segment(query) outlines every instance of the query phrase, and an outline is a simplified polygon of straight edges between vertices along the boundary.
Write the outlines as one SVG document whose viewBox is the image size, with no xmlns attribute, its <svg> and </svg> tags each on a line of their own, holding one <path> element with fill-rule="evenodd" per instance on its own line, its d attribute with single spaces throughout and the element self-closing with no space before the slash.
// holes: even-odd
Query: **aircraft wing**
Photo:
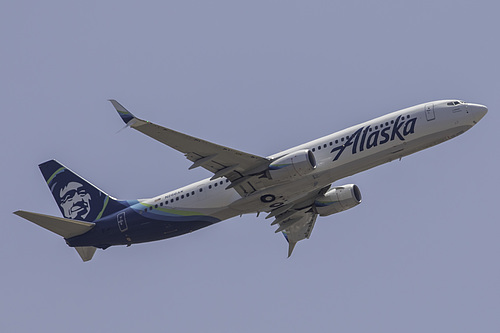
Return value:
<svg viewBox="0 0 500 333">
<path fill-rule="evenodd" d="M 318 214 L 314 213 L 314 212 L 310 210 L 305 212 L 299 211 L 292 215 L 288 218 L 279 222 L 280 227 L 275 231 L 277 232 L 282 231 L 289 244 L 288 257 L 290 257 L 295 246 L 298 241 L 305 239 L 309 239 L 315 224 Z"/>
<path fill-rule="evenodd" d="M 290 257 L 297 242 L 304 239 L 309 239 L 315 224 L 318 215 L 313 207 L 316 198 L 329 190 L 331 186 L 329 185 L 318 190 L 307 193 L 300 198 L 285 205 L 272 210 L 266 219 L 273 218 L 274 216 L 274 221 L 270 224 L 279 226 L 275 233 L 282 232 L 289 244 L 288 257 Z"/>
<path fill-rule="evenodd" d="M 193 162 L 189 169 L 199 167 L 203 167 L 214 174 L 213 179 L 221 177 L 225 177 L 231 181 L 229 187 L 233 187 L 243 196 L 262 188 L 262 181 L 258 181 L 258 175 L 262 175 L 262 172 L 267 169 L 270 161 L 266 158 L 243 152 L 213 143 L 169 129 L 141 119 L 136 117 L 115 100 L 110 100 L 126 125 L 170 147 L 183 153 L 187 159 Z"/>
</svg>

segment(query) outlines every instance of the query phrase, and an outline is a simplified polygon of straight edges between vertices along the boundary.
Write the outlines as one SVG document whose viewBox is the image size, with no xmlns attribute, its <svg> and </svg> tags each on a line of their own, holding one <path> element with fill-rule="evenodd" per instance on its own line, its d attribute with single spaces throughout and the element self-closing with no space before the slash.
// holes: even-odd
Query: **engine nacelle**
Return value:
<svg viewBox="0 0 500 333">
<path fill-rule="evenodd" d="M 323 195 L 315 199 L 314 206 L 317 213 L 321 216 L 326 216 L 340 212 L 354 207 L 361 203 L 362 198 L 361 193 L 358 187 L 353 184 L 349 184 L 331 189 Z"/>
<path fill-rule="evenodd" d="M 297 177 L 306 175 L 312 172 L 316 167 L 316 160 L 313 153 L 309 149 L 304 149 L 299 151 L 288 154 L 276 160 L 269 165 L 269 173 L 271 178 L 277 180 L 291 179 Z"/>
</svg>

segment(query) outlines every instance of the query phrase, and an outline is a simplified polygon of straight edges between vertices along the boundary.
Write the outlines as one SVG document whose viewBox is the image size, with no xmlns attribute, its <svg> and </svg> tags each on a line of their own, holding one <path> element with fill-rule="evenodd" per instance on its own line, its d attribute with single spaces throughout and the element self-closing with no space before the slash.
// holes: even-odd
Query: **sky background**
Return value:
<svg viewBox="0 0 500 333">
<path fill-rule="evenodd" d="M 0 110 L 3 124 L 0 133 L 1 164 L 0 217 L 0 332 L 105 332 L 143 332 L 163 330 L 178 332 L 496 332 L 500 331 L 500 228 L 498 216 L 499 156 L 498 141 L 500 74 L 498 1 L 258 1 L 5 1 L 0 2 Z M 430 149 L 343 180 L 336 184 L 356 183 L 361 189 L 364 203 L 346 212 L 318 219 L 310 240 L 300 242 L 287 260 L 287 244 L 263 216 L 235 218 L 185 236 L 152 243 L 99 250 L 87 264 L 60 237 L 12 214 L 19 209 L 60 216 L 58 209 L 36 165 L 53 157 L 115 197 L 129 199 L 154 196 L 210 176 L 204 169 L 188 171 L 190 163 L 181 154 L 131 129 L 118 132 L 124 125 L 108 101 L 114 97 L 137 116 L 198 137 L 258 155 L 269 155 L 401 108 L 450 97 L 489 106 L 489 112 L 481 122 L 464 135 Z"/>
</svg>

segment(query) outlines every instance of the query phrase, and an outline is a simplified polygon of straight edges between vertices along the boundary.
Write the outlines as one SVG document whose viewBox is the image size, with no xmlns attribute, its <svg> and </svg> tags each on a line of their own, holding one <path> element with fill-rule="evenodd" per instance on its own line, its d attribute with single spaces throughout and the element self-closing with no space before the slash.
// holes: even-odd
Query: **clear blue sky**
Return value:
<svg viewBox="0 0 500 333">
<path fill-rule="evenodd" d="M 499 177 L 498 139 L 500 78 L 499 7 L 496 1 L 217 1 L 1 1 L 0 5 L 0 107 L 3 125 L 0 135 L 2 153 L 0 247 L 0 332 L 97 332 L 112 331 L 129 332 L 167 330 L 173 332 L 498 332 L 500 328 L 500 228 L 497 210 Z M 182 237 L 153 243 L 99 250 L 91 262 L 83 264 L 75 251 L 59 237 L 12 214 L 17 209 L 60 215 L 36 165 L 54 157 L 117 198 L 129 199 L 153 196 L 210 176 L 205 170 L 188 171 L 189 162 L 179 153 L 133 130 L 118 131 L 124 126 L 108 101 L 114 97 L 138 116 L 186 133 L 258 155 L 267 155 L 404 107 L 444 98 L 456 98 L 489 106 L 488 115 L 469 132 L 441 145 L 338 182 L 358 184 L 363 194 L 363 204 L 349 211 L 319 219 L 310 240 L 298 243 L 292 258 L 286 259 L 287 243 L 264 218 L 244 215 Z"/>
</svg>

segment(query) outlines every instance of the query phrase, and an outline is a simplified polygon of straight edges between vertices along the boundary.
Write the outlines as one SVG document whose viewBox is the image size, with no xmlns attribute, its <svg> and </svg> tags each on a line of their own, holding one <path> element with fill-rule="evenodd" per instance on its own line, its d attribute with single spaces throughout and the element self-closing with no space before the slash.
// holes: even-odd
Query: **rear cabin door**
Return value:
<svg viewBox="0 0 500 333">
<path fill-rule="evenodd" d="M 121 232 L 124 232 L 128 230 L 128 226 L 126 221 L 125 212 L 122 212 L 117 215 L 117 220 L 118 226 Z"/>
<path fill-rule="evenodd" d="M 425 109 L 426 117 L 427 121 L 430 121 L 435 119 L 434 104 L 427 104 L 426 106 L 425 104 Z"/>
</svg>

